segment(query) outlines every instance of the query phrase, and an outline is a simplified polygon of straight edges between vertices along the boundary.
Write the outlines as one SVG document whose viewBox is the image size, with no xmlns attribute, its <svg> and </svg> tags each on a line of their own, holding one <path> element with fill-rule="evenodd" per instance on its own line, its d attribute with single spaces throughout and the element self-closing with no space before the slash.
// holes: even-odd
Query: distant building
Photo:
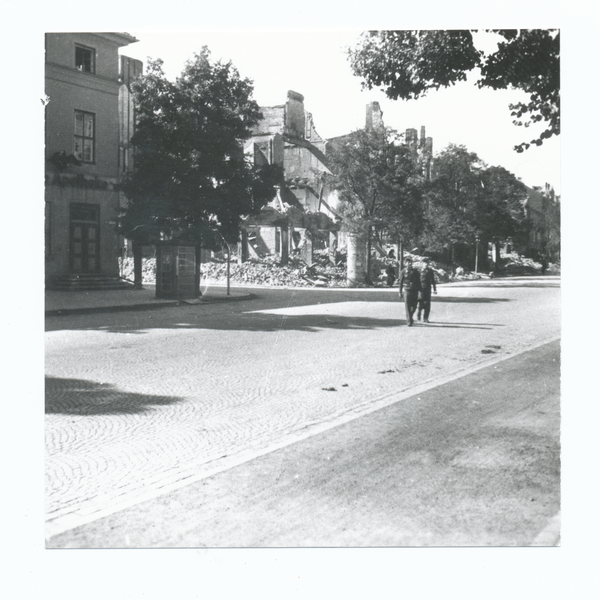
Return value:
<svg viewBox="0 0 600 600">
<path fill-rule="evenodd" d="M 431 180 L 433 161 L 433 137 L 426 137 L 426 126 L 421 126 L 419 135 L 417 129 L 405 129 L 404 143 L 409 149 L 416 161 L 420 166 L 419 179 Z M 383 129 L 385 125 L 380 105 L 376 100 L 366 104 L 365 130 Z M 351 141 L 352 133 L 327 139 L 327 154 Z M 337 192 L 333 189 L 326 198 L 326 203 L 334 210 L 338 207 Z M 347 235 L 343 223 L 338 236 L 339 247 L 347 246 Z"/>
<path fill-rule="evenodd" d="M 141 72 L 141 62 L 130 59 L 119 61 L 118 49 L 138 41 L 128 33 L 47 33 L 46 37 L 45 82 L 47 97 L 45 131 L 45 252 L 47 285 L 64 285 L 68 287 L 82 281 L 118 281 L 120 247 L 117 224 L 121 198 L 116 186 L 120 176 L 130 165 L 131 153 L 127 142 L 133 129 L 133 115 L 126 116 L 131 106 L 127 88 L 133 74 Z M 119 73 L 120 67 L 126 67 L 127 73 Z"/>
<path fill-rule="evenodd" d="M 531 225 L 528 246 L 524 250 L 525 254 L 534 258 L 544 257 L 553 262 L 560 260 L 560 196 L 556 195 L 551 185 L 546 183 L 544 187 L 536 186 L 528 189 L 529 193 L 524 205 L 527 218 Z"/>
<path fill-rule="evenodd" d="M 426 137 L 426 130 L 425 126 L 421 126 L 419 138 L 416 129 L 406 129 L 405 136 L 405 143 L 410 149 L 413 155 L 417 160 L 421 166 L 422 170 L 422 177 L 427 181 L 431 180 L 431 175 L 433 160 L 433 137 Z"/>
<path fill-rule="evenodd" d="M 421 176 L 427 180 L 431 179 L 433 159 L 433 137 L 426 137 L 426 130 L 425 126 L 421 126 L 420 131 L 420 138 L 417 129 L 411 128 L 405 130 L 404 143 L 411 151 L 411 152 L 421 166 Z M 378 102 L 374 101 L 366 105 L 365 130 L 382 129 L 386 126 L 383 119 L 383 113 Z M 351 134 L 341 135 L 327 140 L 327 151 L 344 144 L 350 139 Z"/>
</svg>

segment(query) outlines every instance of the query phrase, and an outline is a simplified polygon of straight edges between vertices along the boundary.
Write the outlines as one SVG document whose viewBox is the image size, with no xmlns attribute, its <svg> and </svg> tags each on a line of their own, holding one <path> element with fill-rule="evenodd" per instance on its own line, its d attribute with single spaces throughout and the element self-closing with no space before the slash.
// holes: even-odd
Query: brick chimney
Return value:
<svg viewBox="0 0 600 600">
<path fill-rule="evenodd" d="M 406 129 L 405 136 L 405 143 L 412 151 L 416 153 L 418 148 L 418 134 L 417 130 L 413 128 L 408 128 L 410 129 Z"/>
<path fill-rule="evenodd" d="M 366 120 L 365 127 L 367 130 L 378 129 L 383 128 L 383 113 L 378 102 L 377 101 L 373 101 L 366 105 Z"/>
<path fill-rule="evenodd" d="M 285 129 L 286 133 L 299 138 L 304 138 L 305 134 L 305 121 L 304 98 L 302 94 L 289 90 L 287 94 L 286 112 L 285 117 Z"/>
</svg>

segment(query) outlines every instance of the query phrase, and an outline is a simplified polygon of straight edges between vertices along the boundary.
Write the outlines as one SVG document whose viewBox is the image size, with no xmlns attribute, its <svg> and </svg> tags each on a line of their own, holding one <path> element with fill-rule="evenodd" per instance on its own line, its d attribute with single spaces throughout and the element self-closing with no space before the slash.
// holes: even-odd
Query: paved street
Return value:
<svg viewBox="0 0 600 600">
<path fill-rule="evenodd" d="M 555 546 L 560 538 L 560 372 L 560 345 L 558 340 L 444 384 L 192 484 L 51 538 L 54 548 L 284 547 L 463 546 Z"/>
<path fill-rule="evenodd" d="M 47 317 L 46 342 L 46 451 L 47 538 L 189 485 L 257 457 L 335 427 L 453 379 L 560 337 L 560 291 L 558 277 L 537 277 L 443 284 L 434 298 L 430 324 L 406 328 L 396 290 L 251 290 L 253 297 L 230 303 L 179 306 L 145 311 Z"/>
</svg>

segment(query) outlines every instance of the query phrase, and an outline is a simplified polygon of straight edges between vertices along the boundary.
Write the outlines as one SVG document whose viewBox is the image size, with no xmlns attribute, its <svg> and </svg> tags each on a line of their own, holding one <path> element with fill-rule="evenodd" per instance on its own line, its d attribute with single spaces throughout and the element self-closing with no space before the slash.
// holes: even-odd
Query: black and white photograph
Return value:
<svg viewBox="0 0 600 600">
<path fill-rule="evenodd" d="M 210 27 L 184 14 L 151 27 L 111 18 L 115 31 L 50 24 L 37 31 L 41 80 L 36 87 L 41 188 L 35 210 L 41 226 L 37 283 L 43 290 L 42 387 L 35 405 L 43 439 L 41 513 L 27 515 L 43 527 L 36 544 L 53 564 L 73 567 L 96 556 L 115 565 L 146 550 L 148 578 L 158 577 L 160 557 L 186 550 L 172 576 L 188 561 L 216 571 L 231 554 L 274 562 L 348 554 L 344 569 L 352 571 L 365 555 L 383 570 L 404 556 L 419 564 L 434 552 L 463 553 L 455 577 L 472 551 L 493 553 L 472 563 L 480 569 L 499 554 L 559 556 L 565 546 L 565 484 L 573 480 L 564 462 L 565 358 L 562 272 L 565 223 L 561 182 L 571 204 L 561 132 L 561 85 L 565 78 L 561 21 L 504 19 L 411 29 L 414 19 L 390 20 L 390 27 L 324 25 L 295 7 L 300 23 L 246 27 Z M 303 597 L 299 574 L 293 576 L 296 596 L 281 588 L 281 597 Z M 166 584 L 157 597 L 200 597 L 176 592 Z M 568 309 L 583 325 L 582 297 Z"/>
<path fill-rule="evenodd" d="M 45 34 L 45 253 L 46 543 L 48 548 L 157 548 L 553 546 L 560 544 L 560 30 L 393 30 L 305 32 L 298 41 L 285 32 L 243 37 L 234 32 L 148 33 L 49 32 Z M 273 59 L 260 64 L 265 45 L 279 49 Z"/>
</svg>

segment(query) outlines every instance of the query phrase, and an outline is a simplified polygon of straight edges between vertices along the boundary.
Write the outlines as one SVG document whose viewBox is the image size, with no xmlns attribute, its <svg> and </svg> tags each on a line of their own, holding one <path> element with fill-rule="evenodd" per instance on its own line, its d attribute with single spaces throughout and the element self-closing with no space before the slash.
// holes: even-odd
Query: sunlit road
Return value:
<svg viewBox="0 0 600 600">
<path fill-rule="evenodd" d="M 47 538 L 203 480 L 208 476 L 345 423 L 484 366 L 510 357 L 560 337 L 560 292 L 558 279 L 537 277 L 440 286 L 433 303 L 431 324 L 406 328 L 396 290 L 357 291 L 335 290 L 254 290 L 255 298 L 234 304 L 183 306 L 151 311 L 48 318 L 46 344 L 47 432 Z"/>
</svg>

